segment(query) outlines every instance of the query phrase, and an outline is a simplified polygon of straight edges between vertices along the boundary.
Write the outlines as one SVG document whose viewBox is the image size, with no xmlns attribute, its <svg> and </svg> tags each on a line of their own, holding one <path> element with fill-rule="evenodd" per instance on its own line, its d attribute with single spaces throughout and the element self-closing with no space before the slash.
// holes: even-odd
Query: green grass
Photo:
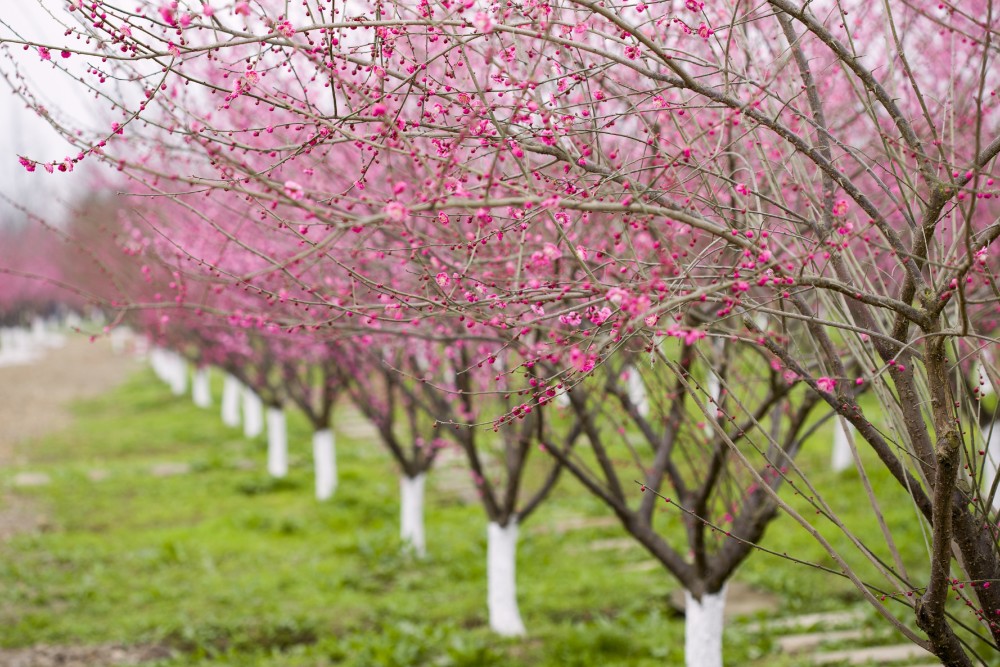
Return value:
<svg viewBox="0 0 1000 667">
<path fill-rule="evenodd" d="M 314 502 L 306 420 L 290 414 L 291 471 L 288 478 L 277 483 L 265 477 L 263 439 L 247 441 L 221 424 L 216 410 L 200 411 L 143 372 L 109 396 L 77 406 L 74 428 L 22 447 L 25 466 L 0 472 L 4 485 L 22 469 L 48 473 L 51 485 L 15 491 L 28 498 L 49 518 L 44 530 L 0 544 L 0 647 L 19 647 L 37 644 L 157 643 L 172 646 L 178 656 L 162 665 L 244 666 L 579 665 L 683 665 L 683 624 L 666 602 L 676 583 L 662 570 L 638 571 L 628 565 L 649 559 L 640 548 L 596 551 L 587 548 L 593 540 L 625 536 L 620 528 L 593 528 L 559 534 L 545 528 L 564 516 L 607 515 L 607 511 L 568 477 L 522 529 L 518 558 L 519 601 L 530 636 L 523 640 L 501 640 L 486 626 L 485 551 L 486 518 L 479 506 L 464 504 L 428 485 L 428 558 L 416 561 L 402 550 L 398 537 L 397 475 L 392 462 L 376 443 L 338 438 L 339 489 L 331 503 Z M 784 615 L 856 605 L 859 598 L 850 583 L 770 556 L 756 555 L 738 577 L 779 594 Z M 854 476 L 817 472 L 815 478 L 858 530 L 880 539 Z M 794 665 L 775 655 L 768 635 L 738 623 L 727 629 L 726 658 L 733 665 Z M 887 478 L 874 475 L 891 499 L 887 520 L 905 535 L 904 554 L 916 566 L 923 548 L 912 510 Z M 783 516 L 768 530 L 767 546 L 830 565 L 831 561 L 812 539 Z M 149 469 L 163 462 L 185 462 L 193 468 L 189 474 L 155 478 Z M 825 444 L 803 454 L 802 465 L 822 471 L 830 450 Z M 106 480 L 91 481 L 90 471 L 108 471 Z"/>
</svg>

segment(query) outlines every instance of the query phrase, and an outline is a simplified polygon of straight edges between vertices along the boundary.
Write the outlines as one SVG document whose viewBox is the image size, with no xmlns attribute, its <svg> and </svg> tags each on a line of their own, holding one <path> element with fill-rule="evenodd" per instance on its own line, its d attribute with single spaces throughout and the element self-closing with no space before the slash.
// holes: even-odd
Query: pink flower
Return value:
<svg viewBox="0 0 1000 667">
<path fill-rule="evenodd" d="M 372 116 L 376 116 L 376 117 L 385 115 L 387 113 L 388 109 L 386 105 L 381 103 L 378 103 L 372 106 L 371 112 Z"/>
<path fill-rule="evenodd" d="M 596 355 L 586 353 L 575 347 L 570 350 L 570 359 L 571 363 L 576 370 L 583 373 L 588 372 L 593 369 L 596 363 Z"/>
<path fill-rule="evenodd" d="M 570 313 L 559 316 L 559 320 L 564 324 L 571 326 L 575 326 L 579 325 L 583 321 L 579 313 L 575 311 L 568 312 Z"/>
<path fill-rule="evenodd" d="M 401 222 L 409 216 L 409 210 L 401 203 L 394 201 L 388 203 L 383 210 L 388 220 L 395 222 Z"/>
<path fill-rule="evenodd" d="M 492 18 L 486 12 L 478 12 L 473 19 L 472 23 L 477 32 L 485 34 L 492 33 L 494 25 Z"/>
<path fill-rule="evenodd" d="M 211 6 L 207 4 L 202 4 L 202 14 L 206 17 L 212 17 L 214 14 L 214 10 Z"/>
<path fill-rule="evenodd" d="M 824 376 L 817 379 L 817 385 L 819 389 L 825 392 L 832 392 L 834 389 L 836 384 L 836 380 Z"/>
<path fill-rule="evenodd" d="M 19 155 L 19 162 L 24 169 L 29 172 L 34 172 L 36 169 L 36 163 L 29 159 Z"/>
<path fill-rule="evenodd" d="M 276 26 L 276 30 L 282 35 L 288 39 L 294 35 L 295 31 L 290 22 L 286 20 L 279 22 Z"/>
<path fill-rule="evenodd" d="M 303 199 L 304 195 L 304 187 L 297 182 L 289 180 L 284 183 L 284 193 L 291 199 L 297 201 Z"/>
<path fill-rule="evenodd" d="M 177 24 L 174 15 L 174 9 L 168 6 L 159 9 L 159 13 L 162 19 L 166 23 L 171 26 L 176 26 Z"/>
<path fill-rule="evenodd" d="M 46 61 L 51 60 L 51 53 L 49 49 L 43 46 L 38 47 L 38 53 L 41 59 Z"/>
<path fill-rule="evenodd" d="M 251 12 L 249 2 L 241 1 L 236 4 L 234 8 L 234 14 L 240 15 L 249 16 Z"/>
<path fill-rule="evenodd" d="M 605 307 L 599 310 L 592 306 L 589 318 L 590 322 L 596 325 L 600 325 L 604 322 L 611 316 L 612 312 L 609 308 Z"/>
<path fill-rule="evenodd" d="M 435 279 L 438 285 L 442 287 L 446 287 L 450 283 L 450 279 L 447 273 L 443 272 L 440 272 L 436 275 Z"/>
</svg>

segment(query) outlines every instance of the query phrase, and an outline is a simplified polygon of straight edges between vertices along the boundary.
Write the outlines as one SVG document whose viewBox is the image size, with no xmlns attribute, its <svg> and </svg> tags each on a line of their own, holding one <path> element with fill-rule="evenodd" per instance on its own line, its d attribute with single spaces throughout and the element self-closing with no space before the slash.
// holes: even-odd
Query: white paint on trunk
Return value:
<svg viewBox="0 0 1000 667">
<path fill-rule="evenodd" d="M 1000 420 L 996 420 L 984 430 L 983 437 L 986 442 L 985 453 L 983 460 L 983 483 L 982 494 L 989 494 L 1000 467 Z M 994 510 L 1000 510 L 1000 488 L 994 497 L 992 505 Z"/>
<path fill-rule="evenodd" d="M 636 406 L 638 414 L 642 417 L 648 417 L 650 410 L 650 404 L 647 390 L 640 374 L 637 368 L 633 366 L 629 366 L 626 370 L 627 375 L 626 384 L 627 395 L 631 403 Z"/>
<path fill-rule="evenodd" d="M 400 480 L 401 512 L 401 537 L 403 542 L 415 551 L 416 555 L 422 557 L 426 555 L 426 544 L 424 526 L 424 504 L 426 473 L 421 473 L 414 477 L 409 477 L 404 474 Z"/>
<path fill-rule="evenodd" d="M 288 450 L 286 417 L 283 409 L 279 407 L 269 406 L 267 410 L 268 471 L 271 476 L 278 478 L 286 477 L 288 470 Z"/>
<path fill-rule="evenodd" d="M 726 587 L 714 594 L 703 594 L 700 602 L 694 598 L 690 592 L 685 591 L 685 663 L 687 667 L 723 667 L 722 648 Z"/>
<path fill-rule="evenodd" d="M 119 326 L 112 330 L 110 334 L 110 342 L 112 350 L 115 354 L 123 354 L 126 350 L 133 337 L 131 330 L 125 326 Z"/>
<path fill-rule="evenodd" d="M 989 396 L 995 394 L 996 391 L 985 369 L 982 364 L 976 362 L 972 377 L 974 382 L 979 386 L 979 396 Z"/>
<path fill-rule="evenodd" d="M 333 431 L 329 429 L 322 429 L 314 432 L 313 437 L 313 450 L 315 473 L 315 491 L 317 500 L 324 501 L 330 498 L 334 494 L 337 484 L 337 476 L 335 446 L 335 437 Z"/>
<path fill-rule="evenodd" d="M 721 397 L 721 384 L 719 376 L 713 370 L 709 369 L 706 381 L 706 387 L 709 399 L 705 404 L 705 408 L 707 413 L 704 427 L 704 431 L 707 437 L 711 438 L 715 438 L 715 430 L 713 423 L 716 419 L 716 415 L 719 401 Z"/>
<path fill-rule="evenodd" d="M 241 384 L 233 375 L 226 374 L 224 378 L 223 390 L 221 408 L 221 415 L 223 423 L 227 426 L 233 428 L 239 427 L 240 423 L 240 402 Z"/>
<path fill-rule="evenodd" d="M 200 367 L 195 369 L 193 377 L 193 384 L 192 391 L 193 401 L 196 406 L 202 408 L 207 408 L 211 406 L 211 394 L 209 369 L 206 367 Z"/>
<path fill-rule="evenodd" d="M 168 361 L 168 383 L 174 395 L 181 396 L 185 394 L 187 389 L 187 362 L 183 357 L 175 353 L 169 352 L 167 357 Z"/>
<path fill-rule="evenodd" d="M 243 419 L 244 433 L 245 437 L 252 438 L 259 436 L 264 431 L 263 411 L 263 407 L 261 399 L 251 388 L 244 386 L 242 396 Z"/>
<path fill-rule="evenodd" d="M 5 328 L 0 330 L 0 366 L 13 366 L 31 363 L 43 356 L 40 348 L 33 344 L 30 332 L 26 329 L 20 328 Z"/>
<path fill-rule="evenodd" d="M 521 636 L 525 634 L 525 628 L 518 609 L 516 587 L 516 550 L 518 534 L 517 520 L 513 517 L 506 527 L 490 521 L 488 528 L 487 565 L 489 622 L 491 629 L 502 636 Z"/>
<path fill-rule="evenodd" d="M 712 370 L 709 370 L 707 380 L 707 389 L 708 395 L 713 404 L 712 407 L 718 404 L 718 403 L 721 398 L 721 384 L 719 376 Z"/>
<path fill-rule="evenodd" d="M 834 472 L 841 472 L 854 466 L 854 460 L 852 452 L 851 440 L 853 435 L 853 426 L 848 425 L 841 417 L 835 417 L 833 445 L 831 460 L 831 466 Z M 851 434 L 847 433 L 850 428 Z"/>
</svg>

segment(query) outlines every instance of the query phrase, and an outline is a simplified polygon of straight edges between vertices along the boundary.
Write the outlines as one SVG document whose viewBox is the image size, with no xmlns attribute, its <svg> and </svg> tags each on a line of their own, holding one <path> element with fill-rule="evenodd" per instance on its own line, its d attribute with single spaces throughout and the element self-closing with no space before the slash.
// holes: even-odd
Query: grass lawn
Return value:
<svg viewBox="0 0 1000 667">
<path fill-rule="evenodd" d="M 480 508 L 437 486 L 431 472 L 427 501 L 428 558 L 419 561 L 402 552 L 398 536 L 398 482 L 393 463 L 376 442 L 338 437 L 339 487 L 332 501 L 321 504 L 313 500 L 308 426 L 302 418 L 290 413 L 291 470 L 287 479 L 276 482 L 266 477 L 264 439 L 248 441 L 222 425 L 216 410 L 198 410 L 143 372 L 108 396 L 77 406 L 74 428 L 20 448 L 26 464 L 0 472 L 0 483 L 7 487 L 18 471 L 46 472 L 50 485 L 14 489 L 48 517 L 43 530 L 0 543 L 0 647 L 41 644 L 164 644 L 174 649 L 176 656 L 157 665 L 266 666 L 376 665 L 655 666 L 683 664 L 683 623 L 667 602 L 676 584 L 663 570 L 635 567 L 650 560 L 639 547 L 592 548 L 626 534 L 615 525 L 560 532 L 553 529 L 563 518 L 609 514 L 566 475 L 552 497 L 522 528 L 518 557 L 519 600 L 529 637 L 522 640 L 499 640 L 486 627 L 485 516 Z M 860 598 L 849 582 L 762 553 L 750 559 L 737 578 L 779 595 L 782 615 L 856 607 Z M 799 459 L 848 522 L 873 541 L 882 541 L 855 473 L 828 474 L 829 439 L 825 437 Z M 729 665 L 795 665 L 795 659 L 777 655 L 770 635 L 749 618 L 727 627 L 726 655 Z M 884 475 L 872 479 L 892 499 L 884 505 L 908 562 L 920 563 L 924 545 L 911 506 Z M 832 566 L 824 551 L 786 517 L 780 517 L 765 537 L 768 548 Z M 188 473 L 156 477 L 152 470 L 163 463 L 187 463 Z"/>
</svg>

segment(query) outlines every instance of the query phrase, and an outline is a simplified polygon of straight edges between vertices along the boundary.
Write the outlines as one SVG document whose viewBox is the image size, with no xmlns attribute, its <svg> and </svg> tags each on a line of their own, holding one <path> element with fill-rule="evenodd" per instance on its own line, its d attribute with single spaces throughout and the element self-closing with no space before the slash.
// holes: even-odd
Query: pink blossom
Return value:
<svg viewBox="0 0 1000 667">
<path fill-rule="evenodd" d="M 570 349 L 570 361 L 574 368 L 579 372 L 586 373 L 593 369 L 596 364 L 596 355 L 586 353 L 580 350 L 576 346 Z"/>
<path fill-rule="evenodd" d="M 303 199 L 304 195 L 304 190 L 303 186 L 296 182 L 291 180 L 289 180 L 284 183 L 284 193 L 291 199 L 297 201 Z"/>
<path fill-rule="evenodd" d="M 38 53 L 41 59 L 46 61 L 51 60 L 51 52 L 47 47 L 41 46 L 38 49 Z"/>
<path fill-rule="evenodd" d="M 560 316 L 559 315 L 559 320 L 564 324 L 571 326 L 575 326 L 579 325 L 582 321 L 582 317 L 577 311 L 572 311 L 568 313 Z"/>
<path fill-rule="evenodd" d="M 394 222 L 401 222 L 409 216 L 409 210 L 402 204 L 400 202 L 392 201 L 385 206 L 384 211 L 387 219 Z"/>
<path fill-rule="evenodd" d="M 19 156 L 19 162 L 24 169 L 29 172 L 34 172 L 36 169 L 36 164 L 34 161 L 22 156 Z"/>
<path fill-rule="evenodd" d="M 611 316 L 612 312 L 609 308 L 605 307 L 599 310 L 595 308 L 591 308 L 591 313 L 589 317 L 590 322 L 596 325 L 600 325 L 604 322 Z"/>
<path fill-rule="evenodd" d="M 240 15 L 249 16 L 251 12 L 249 2 L 241 1 L 236 4 L 234 8 L 234 14 Z"/>
<path fill-rule="evenodd" d="M 494 25 L 492 18 L 486 12 L 478 12 L 473 19 L 472 23 L 477 32 L 484 34 L 492 33 Z"/>
<path fill-rule="evenodd" d="M 386 105 L 381 103 L 378 103 L 372 106 L 371 112 L 372 116 L 376 117 L 385 115 L 387 113 L 388 109 Z"/>
<path fill-rule="evenodd" d="M 818 378 L 816 382 L 819 389 L 825 392 L 831 392 L 835 389 L 836 382 L 835 380 L 825 376 Z"/>
<path fill-rule="evenodd" d="M 174 9 L 170 6 L 159 8 L 159 13 L 162 19 L 166 23 L 171 26 L 176 26 L 177 24 L 174 15 Z"/>
<path fill-rule="evenodd" d="M 435 279 L 438 285 L 442 287 L 446 287 L 450 283 L 450 279 L 447 273 L 443 272 L 439 272 L 436 276 Z"/>
<path fill-rule="evenodd" d="M 291 37 L 295 34 L 295 30 L 289 21 L 285 20 L 277 23 L 276 28 L 277 32 L 283 36 L 287 38 Z"/>
</svg>

